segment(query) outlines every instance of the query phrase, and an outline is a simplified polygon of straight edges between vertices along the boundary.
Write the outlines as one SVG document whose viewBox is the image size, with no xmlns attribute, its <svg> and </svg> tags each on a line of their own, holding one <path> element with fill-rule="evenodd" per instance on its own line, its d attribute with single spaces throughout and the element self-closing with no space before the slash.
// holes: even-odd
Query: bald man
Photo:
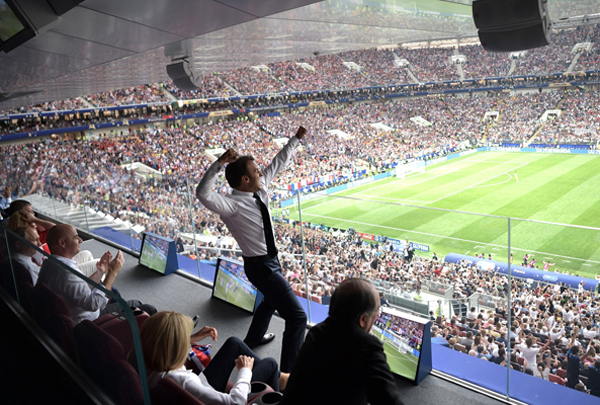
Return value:
<svg viewBox="0 0 600 405">
<path fill-rule="evenodd" d="M 86 319 L 92 321 L 104 314 L 121 310 L 120 304 L 116 303 L 109 304 L 110 298 L 97 288 L 90 289 L 86 281 L 73 274 L 52 260 L 46 260 L 42 266 L 37 283 L 44 283 L 65 301 L 72 319 L 76 324 Z M 66 266 L 81 273 L 77 263 L 73 258 L 79 253 L 82 241 L 73 225 L 61 224 L 51 228 L 48 233 L 47 242 L 53 257 Z M 102 283 L 107 290 L 112 290 L 114 282 L 124 263 L 124 257 L 120 250 L 113 259 L 111 253 L 107 251 L 97 264 L 97 271 L 88 278 L 98 282 L 104 277 Z M 157 309 L 150 305 L 143 305 L 137 300 L 126 301 L 130 307 L 138 307 L 153 315 Z"/>
<path fill-rule="evenodd" d="M 333 294 L 329 309 L 329 318 L 312 328 L 309 332 L 294 365 L 280 405 L 300 404 L 323 405 L 335 404 L 354 405 L 398 405 L 402 402 L 380 341 L 370 333 L 379 312 L 380 300 L 379 295 L 373 285 L 367 279 L 351 278 L 342 282 Z"/>
</svg>

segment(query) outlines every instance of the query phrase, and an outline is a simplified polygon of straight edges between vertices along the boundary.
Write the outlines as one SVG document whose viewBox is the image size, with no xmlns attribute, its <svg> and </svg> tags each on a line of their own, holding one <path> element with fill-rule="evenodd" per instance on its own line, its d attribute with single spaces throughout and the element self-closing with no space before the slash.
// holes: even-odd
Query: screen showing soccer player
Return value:
<svg viewBox="0 0 600 405">
<path fill-rule="evenodd" d="M 225 301 L 253 313 L 257 295 L 257 291 L 253 284 L 247 279 L 244 270 L 243 263 L 230 259 L 220 258 L 217 264 L 216 274 L 213 289 L 213 296 Z"/>
<path fill-rule="evenodd" d="M 423 341 L 425 321 L 418 318 L 393 309 L 383 308 L 373 327 L 373 334 L 381 340 L 383 344 L 388 363 L 392 372 L 415 381 L 419 363 L 421 348 Z"/>
<path fill-rule="evenodd" d="M 167 260 L 169 249 L 169 241 L 147 234 L 146 233 L 144 240 L 140 257 L 140 264 L 148 267 L 156 271 L 164 274 L 166 270 Z"/>
</svg>

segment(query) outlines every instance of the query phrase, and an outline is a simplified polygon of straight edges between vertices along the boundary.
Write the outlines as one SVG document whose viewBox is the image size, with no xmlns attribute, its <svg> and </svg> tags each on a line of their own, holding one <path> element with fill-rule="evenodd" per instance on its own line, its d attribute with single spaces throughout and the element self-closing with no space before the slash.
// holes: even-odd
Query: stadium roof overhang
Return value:
<svg viewBox="0 0 600 405">
<path fill-rule="evenodd" d="M 58 22 L 34 38 L 7 54 L 0 52 L 0 110 L 167 80 L 166 65 L 178 57 L 185 56 L 192 62 L 194 70 L 200 74 L 339 52 L 412 42 L 475 37 L 476 33 L 469 0 L 442 1 L 438 0 L 411 1 L 407 0 L 276 0 L 254 1 L 232 0 L 86 0 L 59 18 Z M 549 0 L 549 9 L 553 20 L 563 17 L 594 14 L 600 8 L 598 3 L 566 0 Z"/>
</svg>

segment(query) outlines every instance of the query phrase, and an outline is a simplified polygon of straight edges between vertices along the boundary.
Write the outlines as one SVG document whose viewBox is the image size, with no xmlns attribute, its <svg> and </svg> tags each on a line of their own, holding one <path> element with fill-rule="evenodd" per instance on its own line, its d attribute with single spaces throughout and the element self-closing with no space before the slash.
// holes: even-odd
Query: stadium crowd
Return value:
<svg viewBox="0 0 600 405">
<path fill-rule="evenodd" d="M 146 103 L 169 102 L 173 99 L 200 99 L 233 96 L 241 94 L 270 94 L 290 91 L 347 90 L 372 86 L 461 80 L 457 66 L 450 61 L 451 55 L 465 55 L 467 59 L 462 66 L 466 80 L 509 75 L 535 75 L 566 72 L 573 57 L 572 49 L 578 43 L 588 41 L 594 44 L 590 51 L 582 51 L 574 70 L 594 70 L 597 66 L 597 40 L 600 32 L 598 25 L 554 32 L 549 46 L 529 51 L 515 60 L 515 70 L 510 72 L 511 61 L 508 54 L 492 54 L 485 52 L 480 45 L 461 45 L 457 48 L 424 48 L 412 49 L 401 47 L 394 49 L 374 49 L 351 51 L 335 55 L 321 55 L 298 61 L 264 64 L 269 73 L 257 72 L 250 68 L 204 75 L 199 83 L 199 90 L 183 91 L 176 88 L 171 81 L 157 84 L 149 84 L 85 96 L 86 101 L 76 98 L 23 108 L 16 110 L 2 111 L 0 115 L 28 112 L 52 111 Z M 398 62 L 405 58 L 410 65 L 400 68 Z M 358 70 L 345 66 L 344 62 L 354 62 Z"/>
<path fill-rule="evenodd" d="M 254 154 L 260 167 L 280 148 L 274 140 L 291 136 L 288 130 L 301 124 L 314 129 L 293 161 L 272 185 L 281 191 L 274 194 L 274 202 L 291 196 L 290 184 L 305 184 L 326 176 L 334 183 L 389 169 L 408 160 L 444 155 L 474 140 L 528 142 L 537 128 L 541 130 L 536 139 L 545 143 L 598 143 L 598 91 L 589 90 L 532 94 L 486 94 L 476 97 L 434 97 L 366 104 L 358 104 L 225 121 L 131 129 L 89 139 L 53 139 L 0 147 L 3 170 L 0 176 L 2 186 L 10 185 L 15 196 L 39 193 L 76 205 L 82 204 L 144 227 L 146 231 L 172 237 L 194 231 L 223 239 L 229 235 L 220 219 L 194 201 L 191 213 L 184 201 L 211 162 L 210 149 L 235 147 L 241 154 Z M 452 348 L 498 364 L 509 362 L 511 366 L 547 380 L 564 373 L 569 387 L 600 393 L 600 339 L 598 335 L 598 304 L 594 295 L 583 290 L 572 291 L 563 286 L 531 285 L 514 278 L 510 286 L 506 277 L 495 273 L 483 273 L 464 263 L 452 264 L 435 259 L 414 257 L 407 251 L 395 251 L 391 244 L 367 244 L 351 234 L 326 232 L 321 225 L 309 225 L 304 229 L 307 273 L 303 272 L 300 258 L 303 248 L 299 224 L 278 222 L 276 231 L 285 277 L 299 294 L 317 297 L 319 302 L 327 303 L 334 287 L 346 277 L 367 277 L 390 291 L 412 285 L 417 295 L 426 281 L 452 286 L 458 300 L 477 292 L 502 301 L 509 286 L 515 299 L 511 308 L 500 306 L 479 313 L 472 311 L 437 318 L 431 334 L 445 337 Z M 449 61 L 454 49 L 428 49 L 368 50 L 316 57 L 297 62 L 282 62 L 269 65 L 272 74 L 243 70 L 207 76 L 202 88 L 192 93 L 179 91 L 169 82 L 163 87 L 178 99 L 302 90 L 349 89 L 405 82 L 415 76 L 420 81 L 457 80 L 459 70 Z M 531 52 L 516 62 L 516 72 L 546 73 L 566 70 L 572 45 L 597 35 L 596 27 L 590 32 L 581 29 L 556 34 L 554 45 Z M 88 96 L 86 101 L 76 99 L 35 106 L 33 111 L 53 111 L 61 109 L 171 101 L 161 85 L 156 84 Z M 503 73 L 511 63 L 501 56 L 478 58 L 479 48 L 471 46 L 458 49 L 468 57 L 463 67 L 467 77 L 487 77 Z M 3 123 L 3 133 L 51 127 L 55 122 L 41 123 L 27 127 L 27 122 Z M 159 172 L 143 177 L 120 166 L 128 162 L 140 162 Z M 63 119 L 63 124 L 73 126 L 101 119 L 90 115 Z M 202 248 L 200 257 L 214 257 L 220 250 L 236 247 L 224 244 Z M 561 109 L 563 114 L 543 124 L 539 120 L 544 110 Z M 171 111 L 169 105 L 141 113 L 150 116 Z M 141 116 L 136 109 L 119 114 L 130 118 Z M 409 68 L 397 68 L 397 59 L 408 59 Z M 215 187 L 224 194 L 228 189 L 222 178 Z M 512 310 L 512 323 L 508 325 L 505 315 Z M 509 360 L 506 356 L 508 347 L 516 349 Z M 341 62 L 353 62 L 361 68 L 357 70 Z M 493 111 L 498 112 L 486 121 L 483 114 Z M 596 63 L 586 55 L 584 66 Z"/>
<path fill-rule="evenodd" d="M 292 121 L 283 123 L 232 121 L 201 127 L 159 129 L 87 142 L 69 141 L 51 141 L 4 147 L 5 166 L 12 169 L 2 174 L 4 184 L 9 184 L 18 176 L 23 179 L 14 193 L 24 195 L 36 185 L 53 197 L 79 203 L 83 196 L 91 206 L 126 217 L 127 212 L 144 214 L 140 219 L 146 230 L 168 236 L 191 231 L 191 223 L 187 208 L 180 204 L 186 194 L 184 175 L 192 176 L 209 162 L 202 152 L 204 147 L 237 145 L 239 149 L 261 156 L 272 154 L 256 152 L 270 150 L 267 133 L 259 129 L 257 125 L 268 126 L 273 131 L 279 130 L 278 125 L 288 126 Z M 467 297 L 476 292 L 503 299 L 509 281 L 503 276 L 492 273 L 481 273 L 468 265 L 444 263 L 432 258 L 410 258 L 407 252 L 393 251 L 389 244 L 367 245 L 358 238 L 324 231 L 317 224 L 305 230 L 308 272 L 305 279 L 298 256 L 302 251 L 299 225 L 277 224 L 278 246 L 283 255 L 282 267 L 289 282 L 298 293 L 311 294 L 326 303 L 335 285 L 345 278 L 356 276 L 366 277 L 386 286 L 412 286 L 418 292 L 426 280 L 453 286 L 457 296 Z M 497 346 L 497 356 L 502 359 L 501 342 L 515 336 L 515 344 L 525 360 L 526 350 L 517 336 L 528 329 L 533 334 L 555 333 L 566 346 L 555 345 L 556 353 L 543 370 L 556 368 L 570 347 L 587 344 L 585 339 L 573 338 L 577 321 L 582 334 L 590 335 L 597 332 L 596 323 L 588 323 L 589 313 L 595 313 L 598 306 L 589 293 L 544 287 L 532 288 L 525 282 L 513 279 L 512 295 L 519 298 L 514 302 L 514 322 L 511 326 L 498 321 L 488 312 L 477 314 L 470 311 L 463 319 L 458 314 L 454 320 L 441 317 L 435 331 L 448 339 L 451 345 L 480 357 L 491 359 Z M 183 175 L 151 179 L 145 186 L 140 178 L 119 168 L 119 163 L 135 156 L 145 156 L 146 163 L 164 171 Z M 194 219 L 199 231 L 222 237 L 227 235 L 225 227 L 215 215 L 196 206 Z M 472 331 L 473 342 L 468 350 L 469 341 L 456 341 L 463 331 L 451 333 L 455 323 Z M 311 143 L 307 144 L 306 150 L 299 154 L 292 173 L 301 167 L 297 161 L 310 155 Z M 224 246 L 208 246 L 202 254 L 211 257 L 218 254 L 217 249 L 231 247 Z M 316 131 L 314 138 L 325 145 L 328 137 Z M 559 322 L 556 309 L 575 314 L 572 318 L 563 314 Z M 73 159 L 86 164 L 75 169 L 70 163 Z M 82 189 L 77 188 L 78 176 L 82 176 Z M 304 119 L 299 114 L 285 119 Z M 522 362 L 525 368 L 536 361 Z M 507 308 L 498 308 L 500 316 Z M 225 191 L 222 182 L 218 187 Z M 183 163 L 194 162 L 189 167 Z M 517 353 L 515 368 L 519 362 Z"/>
</svg>

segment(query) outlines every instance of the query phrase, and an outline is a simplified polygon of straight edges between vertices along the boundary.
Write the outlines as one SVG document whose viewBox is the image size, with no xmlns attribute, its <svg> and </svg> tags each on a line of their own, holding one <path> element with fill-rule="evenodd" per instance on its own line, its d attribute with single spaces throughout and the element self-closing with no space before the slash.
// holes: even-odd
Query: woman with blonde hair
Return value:
<svg viewBox="0 0 600 405">
<path fill-rule="evenodd" d="M 191 318 L 180 313 L 169 311 L 162 311 L 152 316 L 143 323 L 141 330 L 142 345 L 150 387 L 154 386 L 163 378 L 170 378 L 187 391 L 207 405 L 225 404 L 246 405 L 251 380 L 265 382 L 278 392 L 287 381 L 289 374 L 279 372 L 276 361 L 271 358 L 260 359 L 244 342 L 234 336 L 227 340 L 205 369 L 198 376 L 191 370 L 187 370 L 184 365 L 190 350 L 190 344 L 209 337 L 216 341 L 218 334 L 215 328 L 206 326 L 192 335 L 194 324 Z M 225 393 L 230 374 L 235 366 L 238 370 L 237 380 L 229 393 Z"/>
</svg>

